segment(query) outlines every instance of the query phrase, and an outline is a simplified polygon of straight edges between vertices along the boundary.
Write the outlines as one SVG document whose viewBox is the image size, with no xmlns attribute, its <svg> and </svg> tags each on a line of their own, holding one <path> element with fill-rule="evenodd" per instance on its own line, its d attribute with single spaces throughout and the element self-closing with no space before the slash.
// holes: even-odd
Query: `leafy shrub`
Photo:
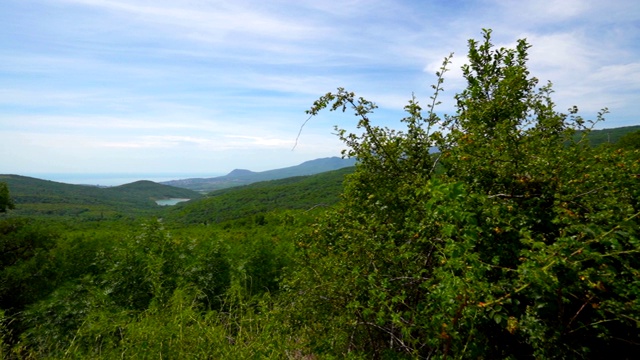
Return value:
<svg viewBox="0 0 640 360">
<path fill-rule="evenodd" d="M 493 48 L 489 31 L 484 31 L 484 42 L 469 41 L 468 64 L 462 68 L 468 87 L 456 96 L 457 114 L 441 118 L 434 112 L 450 58 L 445 59 L 426 115 L 414 98 L 407 104 L 406 132 L 375 126 L 368 120 L 376 105 L 341 88 L 318 99 L 309 112 L 313 116 L 323 109 L 354 111 L 364 132 L 361 136 L 338 129 L 338 134 L 349 148 L 343 154 L 359 158 L 356 172 L 348 178 L 342 206 L 319 221 L 307 237 L 300 240 L 300 273 L 288 283 L 300 307 L 292 316 L 309 335 L 309 347 L 319 354 L 364 354 L 375 357 L 390 356 L 480 358 L 601 358 L 614 348 L 623 357 L 631 358 L 640 344 L 637 328 L 640 318 L 639 246 L 638 161 L 620 152 L 589 147 L 584 140 L 591 124 L 577 115 L 577 107 L 564 114 L 554 110 L 551 83 L 538 88 L 538 80 L 530 75 L 526 65 L 529 44 L 520 39 L 514 49 Z M 576 130 L 584 131 L 581 139 L 572 140 Z M 440 151 L 437 155 L 429 152 L 436 145 Z M 597 116 L 601 121 L 606 109 Z"/>
</svg>

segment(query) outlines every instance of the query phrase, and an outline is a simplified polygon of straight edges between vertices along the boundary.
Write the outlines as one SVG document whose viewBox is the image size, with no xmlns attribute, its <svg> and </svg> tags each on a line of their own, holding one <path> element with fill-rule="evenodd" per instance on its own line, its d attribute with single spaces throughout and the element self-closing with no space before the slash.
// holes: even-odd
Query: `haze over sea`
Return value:
<svg viewBox="0 0 640 360">
<path fill-rule="evenodd" d="M 173 180 L 193 178 L 208 178 L 226 175 L 223 173 L 29 173 L 27 174 L 17 174 L 20 175 L 70 184 L 74 184 L 106 186 L 116 186 L 130 183 L 141 180 L 148 180 L 156 182 L 160 182 Z"/>
</svg>

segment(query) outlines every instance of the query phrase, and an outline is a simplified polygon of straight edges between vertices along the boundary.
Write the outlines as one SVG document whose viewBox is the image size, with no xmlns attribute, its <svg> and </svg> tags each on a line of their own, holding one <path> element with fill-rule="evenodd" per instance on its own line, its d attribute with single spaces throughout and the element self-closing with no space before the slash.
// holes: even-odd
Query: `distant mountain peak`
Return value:
<svg viewBox="0 0 640 360">
<path fill-rule="evenodd" d="M 206 192 L 231 187 L 250 184 L 256 182 L 274 180 L 299 176 L 306 176 L 339 169 L 346 167 L 353 166 L 357 160 L 353 159 L 345 159 L 338 157 L 330 157 L 306 161 L 299 165 L 283 168 L 271 170 L 256 172 L 245 169 L 235 169 L 226 175 L 212 178 L 197 178 L 167 181 L 160 184 L 164 184 L 197 191 Z"/>
<path fill-rule="evenodd" d="M 227 177 L 244 176 L 251 175 L 255 174 L 255 172 L 245 169 L 235 169 L 230 172 L 230 173 L 226 175 Z"/>
</svg>

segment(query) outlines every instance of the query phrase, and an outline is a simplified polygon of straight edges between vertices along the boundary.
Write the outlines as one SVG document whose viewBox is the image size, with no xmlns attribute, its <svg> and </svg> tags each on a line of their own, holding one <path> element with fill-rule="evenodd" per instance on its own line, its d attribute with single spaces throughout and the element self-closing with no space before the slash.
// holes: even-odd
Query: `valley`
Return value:
<svg viewBox="0 0 640 360">
<path fill-rule="evenodd" d="M 380 143 L 381 130 L 372 128 L 353 144 L 359 161 L 332 158 L 312 160 L 294 167 L 262 172 L 235 170 L 223 177 L 155 182 L 143 180 L 112 187 L 74 185 L 17 175 L 0 175 L 4 213 L 0 214 L 0 358 L 15 359 L 56 358 L 143 358 L 153 353 L 168 358 L 340 358 L 346 354 L 356 359 L 391 357 L 401 359 L 446 352 L 450 345 L 463 352 L 470 337 L 489 359 L 534 352 L 549 357 L 567 346 L 581 345 L 600 358 L 613 346 L 624 354 L 636 353 L 638 305 L 637 269 L 640 190 L 637 177 L 640 172 L 639 126 L 578 133 L 568 129 L 550 134 L 543 126 L 523 132 L 505 126 L 489 137 L 484 126 L 468 122 L 470 130 L 463 134 L 452 132 L 438 154 L 421 145 L 421 136 L 388 134 L 383 152 L 370 151 Z M 536 344 L 547 333 L 556 334 Z M 589 324 L 616 324 L 605 328 Z"/>
</svg>

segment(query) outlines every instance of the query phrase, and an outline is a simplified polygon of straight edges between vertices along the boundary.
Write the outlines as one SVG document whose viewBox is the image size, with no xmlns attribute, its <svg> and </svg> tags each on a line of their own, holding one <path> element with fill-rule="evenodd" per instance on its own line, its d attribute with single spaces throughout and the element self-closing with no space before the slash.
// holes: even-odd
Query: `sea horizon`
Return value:
<svg viewBox="0 0 640 360">
<path fill-rule="evenodd" d="M 142 180 L 147 180 L 155 182 L 164 182 L 173 180 L 177 180 L 193 178 L 208 178 L 226 175 L 223 173 L 185 173 L 173 172 L 171 173 L 21 173 L 16 175 L 31 177 L 46 180 L 69 184 L 80 185 L 103 186 L 107 187 L 123 185 Z"/>
</svg>

